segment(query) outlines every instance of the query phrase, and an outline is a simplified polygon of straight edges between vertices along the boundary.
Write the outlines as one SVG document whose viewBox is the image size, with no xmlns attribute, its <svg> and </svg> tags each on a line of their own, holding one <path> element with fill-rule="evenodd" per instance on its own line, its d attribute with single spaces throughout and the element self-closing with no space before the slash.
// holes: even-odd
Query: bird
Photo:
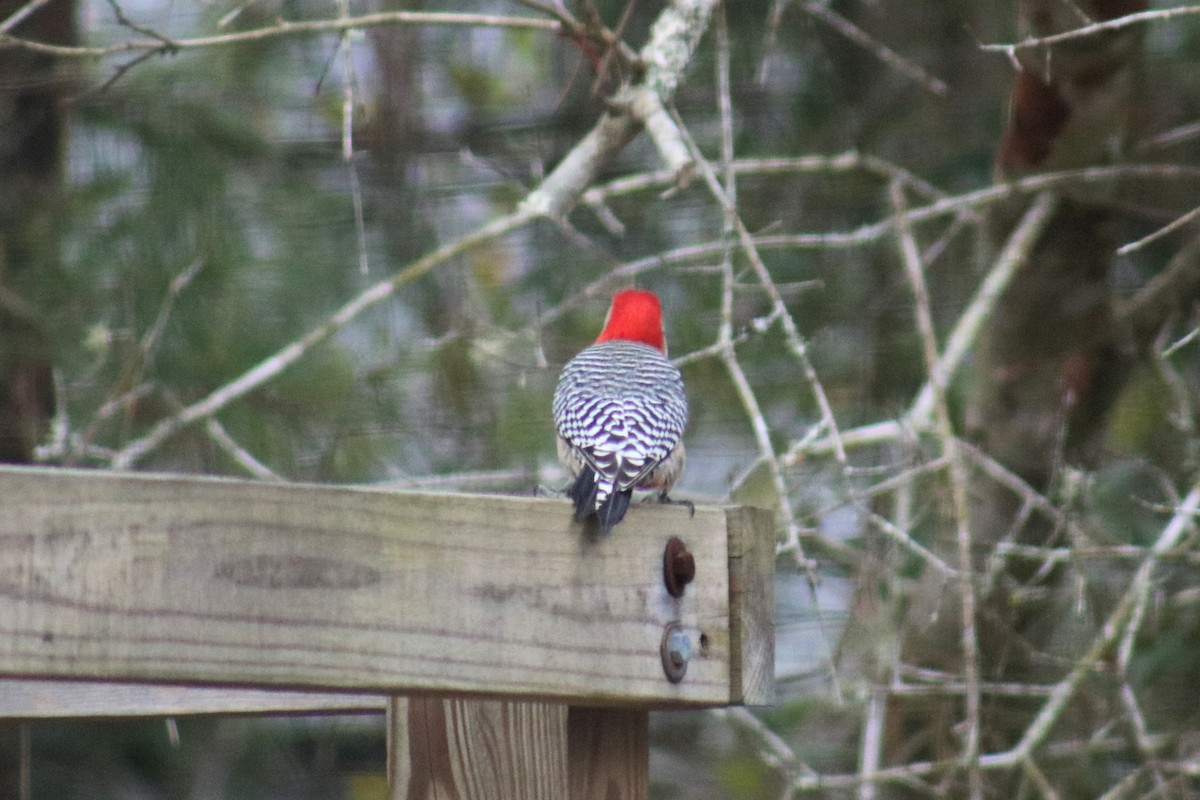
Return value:
<svg viewBox="0 0 1200 800">
<path fill-rule="evenodd" d="M 636 288 L 615 292 L 605 324 L 596 342 L 571 359 L 562 371 L 553 398 L 558 457 L 574 480 L 566 494 L 574 503 L 574 520 L 583 523 L 594 516 L 603 536 L 625 517 L 634 490 L 658 492 L 659 502 L 680 503 L 694 509 L 689 501 L 673 501 L 667 495 L 681 474 L 685 459 L 683 436 L 688 417 L 688 405 L 681 374 L 667 356 L 660 301 L 654 293 Z"/>
</svg>

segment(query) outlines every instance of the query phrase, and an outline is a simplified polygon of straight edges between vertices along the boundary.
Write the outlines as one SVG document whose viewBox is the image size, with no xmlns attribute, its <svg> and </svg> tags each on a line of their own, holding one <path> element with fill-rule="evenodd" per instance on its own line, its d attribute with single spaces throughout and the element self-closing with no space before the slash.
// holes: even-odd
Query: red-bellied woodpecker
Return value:
<svg viewBox="0 0 1200 800">
<path fill-rule="evenodd" d="M 655 490 L 663 502 L 682 470 L 685 455 L 682 437 L 687 419 L 687 402 L 680 372 L 667 358 L 660 303 L 652 292 L 627 290 L 615 293 L 604 329 L 595 343 L 578 354 L 564 368 L 554 396 L 553 413 L 558 436 L 558 455 L 575 479 L 567 494 L 575 503 L 575 519 L 580 522 L 594 514 L 604 534 L 622 520 L 628 508 L 633 490 Z"/>
</svg>

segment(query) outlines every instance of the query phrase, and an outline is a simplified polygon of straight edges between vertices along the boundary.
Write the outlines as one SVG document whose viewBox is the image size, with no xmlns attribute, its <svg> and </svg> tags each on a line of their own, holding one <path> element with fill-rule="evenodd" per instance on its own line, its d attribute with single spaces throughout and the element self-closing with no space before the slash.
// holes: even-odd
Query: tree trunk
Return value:
<svg viewBox="0 0 1200 800">
<path fill-rule="evenodd" d="M 42 440 L 54 406 L 49 339 L 40 309 L 23 295 L 22 288 L 45 270 L 55 268 L 57 259 L 56 212 L 65 156 L 65 79 L 53 57 L 12 49 L 0 50 L 0 461 L 20 463 L 31 461 L 34 447 Z M 40 8 L 12 31 L 15 36 L 68 45 L 76 40 L 73 0 L 55 0 Z M 0 0 L 0 21 L 26 4 L 22 0 Z"/>
</svg>

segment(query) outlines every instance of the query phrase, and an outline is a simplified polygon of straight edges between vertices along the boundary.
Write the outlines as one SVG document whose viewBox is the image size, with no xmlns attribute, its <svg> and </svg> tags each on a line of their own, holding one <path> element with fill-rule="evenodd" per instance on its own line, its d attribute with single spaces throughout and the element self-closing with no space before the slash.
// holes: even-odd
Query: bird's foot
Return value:
<svg viewBox="0 0 1200 800">
<path fill-rule="evenodd" d="M 695 509 L 694 501 L 686 500 L 679 500 L 673 499 L 664 493 L 656 496 L 658 503 L 662 504 L 684 506 L 689 510 L 689 516 L 694 517 Z M 651 495 L 646 501 L 656 497 Z"/>
</svg>

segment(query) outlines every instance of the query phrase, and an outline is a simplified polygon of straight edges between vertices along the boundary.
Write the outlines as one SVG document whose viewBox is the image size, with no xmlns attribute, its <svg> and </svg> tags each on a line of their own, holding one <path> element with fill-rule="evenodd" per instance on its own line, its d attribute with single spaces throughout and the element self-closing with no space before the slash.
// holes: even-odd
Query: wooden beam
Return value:
<svg viewBox="0 0 1200 800">
<path fill-rule="evenodd" d="M 772 538 L 767 515 L 739 509 L 698 508 L 693 518 L 682 507 L 638 506 L 612 535 L 595 541 L 583 535 L 565 501 L 264 483 L 190 477 L 9 467 L 0 469 L 0 675 L 11 676 L 403 694 L 468 695 L 553 700 L 572 704 L 642 707 L 703 706 L 758 701 L 769 696 L 770 624 L 746 619 L 769 611 L 769 578 L 759 574 Z M 661 575 L 664 544 L 672 535 L 681 538 L 696 560 L 696 579 L 677 600 L 666 592 Z M 666 625 L 677 621 L 692 644 L 684 680 L 674 684 L 665 678 L 660 650 Z"/>
<path fill-rule="evenodd" d="M 763 536 L 763 530 L 773 530 L 773 516 L 763 509 L 740 507 L 728 511 L 730 596 L 731 615 L 737 619 L 731 626 L 731 665 L 734 702 L 752 706 L 774 705 L 774 648 L 775 644 L 774 595 L 775 539 L 771 536 Z"/>
<path fill-rule="evenodd" d="M 15 679 L 0 679 L 0 719 L 74 718 L 203 715 L 207 714 L 240 715 L 341 714 L 385 713 L 387 699 L 380 695 L 245 689 L 226 687 L 197 687 L 134 683 L 97 683 L 82 681 Z"/>
</svg>

